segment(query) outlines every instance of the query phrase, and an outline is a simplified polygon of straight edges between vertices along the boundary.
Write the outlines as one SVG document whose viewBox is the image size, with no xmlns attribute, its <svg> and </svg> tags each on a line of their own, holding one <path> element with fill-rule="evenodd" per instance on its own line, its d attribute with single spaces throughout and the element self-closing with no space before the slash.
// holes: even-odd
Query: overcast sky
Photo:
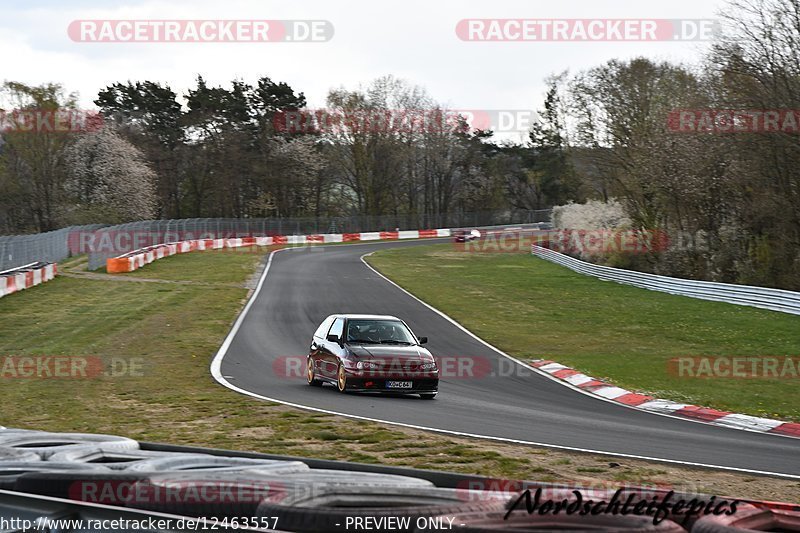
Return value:
<svg viewBox="0 0 800 533">
<path fill-rule="evenodd" d="M 237 77 L 249 82 L 266 75 L 305 93 L 311 107 L 323 107 L 326 93 L 332 87 L 356 88 L 382 75 L 392 74 L 425 87 L 433 98 L 455 109 L 528 109 L 540 107 L 545 76 L 566 69 L 575 71 L 600 64 L 609 59 L 639 56 L 688 62 L 696 61 L 708 44 L 700 42 L 462 42 L 454 32 L 458 20 L 470 18 L 627 18 L 714 19 L 725 2 L 716 0 L 554 0 L 381 0 L 377 1 L 321 0 L 132 0 L 124 1 L 79 0 L 1 1 L 3 16 L 0 20 L 0 48 L 3 78 L 33 84 L 59 81 L 67 90 L 79 92 L 82 107 L 91 107 L 98 90 L 113 82 L 145 79 L 167 83 L 177 92 L 182 93 L 200 73 L 212 84 L 225 84 Z M 320 19 L 332 22 L 336 34 L 328 43 L 73 43 L 66 31 L 73 19 Z"/>
</svg>

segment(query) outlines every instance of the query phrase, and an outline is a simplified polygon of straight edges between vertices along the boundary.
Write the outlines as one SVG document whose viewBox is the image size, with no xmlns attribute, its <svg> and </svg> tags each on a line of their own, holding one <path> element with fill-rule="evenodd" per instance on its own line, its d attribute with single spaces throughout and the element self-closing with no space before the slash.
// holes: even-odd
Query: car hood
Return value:
<svg viewBox="0 0 800 533">
<path fill-rule="evenodd" d="M 432 361 L 433 357 L 428 350 L 419 346 L 392 345 L 348 344 L 350 350 L 356 357 L 367 359 L 390 359 L 398 361 L 414 360 L 419 361 Z"/>
</svg>

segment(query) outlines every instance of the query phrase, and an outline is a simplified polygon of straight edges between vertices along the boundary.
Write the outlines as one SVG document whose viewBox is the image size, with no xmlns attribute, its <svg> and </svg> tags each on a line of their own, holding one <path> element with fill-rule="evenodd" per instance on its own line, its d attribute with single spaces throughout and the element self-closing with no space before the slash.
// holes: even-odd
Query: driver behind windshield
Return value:
<svg viewBox="0 0 800 533">
<path fill-rule="evenodd" d="M 407 329 L 400 323 L 392 321 L 377 321 L 357 320 L 349 322 L 347 333 L 347 342 L 354 343 L 395 343 L 414 344 L 415 342 Z"/>
</svg>

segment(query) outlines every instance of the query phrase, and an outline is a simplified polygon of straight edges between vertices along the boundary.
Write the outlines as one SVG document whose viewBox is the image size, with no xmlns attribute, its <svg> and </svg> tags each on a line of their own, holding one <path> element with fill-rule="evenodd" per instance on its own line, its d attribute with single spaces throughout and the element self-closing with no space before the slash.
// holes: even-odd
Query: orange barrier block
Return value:
<svg viewBox="0 0 800 533">
<path fill-rule="evenodd" d="M 127 257 L 120 258 L 110 258 L 106 260 L 106 269 L 108 273 L 121 273 L 130 271 L 129 266 L 129 261 Z"/>
</svg>

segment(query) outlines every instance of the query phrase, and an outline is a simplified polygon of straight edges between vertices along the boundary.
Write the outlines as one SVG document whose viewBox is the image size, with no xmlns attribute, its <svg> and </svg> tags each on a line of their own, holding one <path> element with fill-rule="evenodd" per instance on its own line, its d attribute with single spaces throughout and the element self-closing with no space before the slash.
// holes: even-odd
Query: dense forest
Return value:
<svg viewBox="0 0 800 533">
<path fill-rule="evenodd" d="M 313 115 L 300 88 L 263 76 L 253 83 L 235 79 L 228 86 L 211 86 L 199 75 L 193 87 L 179 94 L 162 82 L 148 80 L 117 82 L 100 90 L 94 102 L 103 118 L 101 126 L 73 135 L 28 132 L 8 126 L 13 113 L 5 114 L 0 143 L 0 234 L 45 231 L 74 224 L 112 223 L 153 218 L 227 217 L 316 217 L 399 214 L 435 215 L 464 212 L 539 209 L 573 203 L 620 205 L 627 227 L 679 235 L 682 245 L 629 257 L 600 257 L 593 260 L 672 275 L 800 289 L 800 147 L 797 129 L 710 128 L 681 131 L 674 123 L 681 110 L 800 110 L 800 25 L 800 5 L 792 0 L 732 0 L 724 12 L 726 33 L 692 64 L 677 64 L 646 59 L 612 60 L 585 71 L 556 73 L 548 79 L 544 102 L 531 101 L 539 116 L 524 143 L 497 140 L 492 131 L 474 129 L 464 120 L 457 119 L 421 86 L 388 75 L 357 89 L 333 88 L 326 98 L 326 114 L 345 118 L 332 127 L 286 127 L 292 113 Z M 0 96 L 4 109 L 75 110 L 78 98 L 57 83 L 35 86 L 6 80 Z M 433 119 L 412 128 L 371 127 L 358 117 L 419 113 Z M 579 215 L 562 218 L 580 226 Z"/>
</svg>

